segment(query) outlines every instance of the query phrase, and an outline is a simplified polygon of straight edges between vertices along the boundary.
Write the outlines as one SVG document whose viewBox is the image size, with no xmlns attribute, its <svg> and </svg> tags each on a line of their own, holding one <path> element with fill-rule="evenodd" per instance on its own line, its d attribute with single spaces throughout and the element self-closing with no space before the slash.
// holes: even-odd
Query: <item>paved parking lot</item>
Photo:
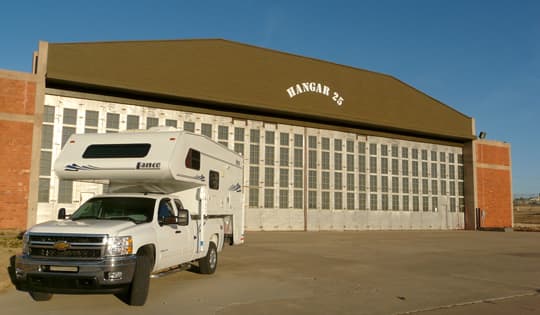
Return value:
<svg viewBox="0 0 540 315">
<path fill-rule="evenodd" d="M 0 295 L 3 314 L 118 314 L 125 311 L 134 314 L 278 314 L 516 314 L 540 314 L 540 233 L 508 232 L 425 231 L 371 231 L 367 232 L 248 232 L 245 245 L 227 248 L 221 254 L 217 273 L 211 277 L 185 271 L 151 281 L 150 296 L 144 307 L 129 307 L 111 295 L 55 295 L 50 302 L 33 302 L 27 294 L 11 289 Z"/>
</svg>

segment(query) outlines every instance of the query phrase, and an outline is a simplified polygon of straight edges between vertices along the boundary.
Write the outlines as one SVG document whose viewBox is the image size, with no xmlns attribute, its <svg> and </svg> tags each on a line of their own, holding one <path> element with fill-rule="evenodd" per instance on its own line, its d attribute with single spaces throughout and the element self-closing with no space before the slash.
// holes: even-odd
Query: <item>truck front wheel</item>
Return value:
<svg viewBox="0 0 540 315">
<path fill-rule="evenodd" d="M 30 291 L 29 294 L 34 301 L 48 301 L 52 298 L 53 294 L 52 293 L 40 292 Z"/>
<path fill-rule="evenodd" d="M 213 274 L 215 271 L 217 267 L 218 258 L 217 249 L 215 243 L 211 242 L 210 241 L 208 250 L 207 255 L 199 260 L 199 270 L 201 274 Z"/>
<path fill-rule="evenodd" d="M 133 306 L 141 306 L 145 304 L 148 295 L 150 278 L 150 274 L 152 269 L 152 265 L 153 261 L 151 256 L 142 252 L 137 255 L 135 271 L 132 282 L 128 291 L 125 297 L 126 299 L 126 303 Z"/>
</svg>

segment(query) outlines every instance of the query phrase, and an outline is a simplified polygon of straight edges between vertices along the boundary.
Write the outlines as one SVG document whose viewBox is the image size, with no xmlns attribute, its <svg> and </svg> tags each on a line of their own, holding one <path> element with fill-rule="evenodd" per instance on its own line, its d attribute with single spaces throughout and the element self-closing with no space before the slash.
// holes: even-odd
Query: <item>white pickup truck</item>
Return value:
<svg viewBox="0 0 540 315">
<path fill-rule="evenodd" d="M 142 305 L 146 302 L 151 277 L 183 269 L 196 261 L 200 273 L 211 274 L 216 270 L 219 253 L 225 243 L 240 244 L 244 242 L 244 212 L 242 192 L 243 172 L 241 156 L 203 136 L 176 130 L 167 129 L 113 134 L 97 134 L 71 135 L 55 164 L 55 170 L 59 178 L 107 183 L 110 192 L 89 199 L 70 215 L 63 209 L 59 210 L 58 220 L 42 223 L 29 228 L 23 238 L 23 253 L 15 259 L 16 288 L 28 292 L 35 301 L 49 300 L 54 294 L 114 293 L 129 305 Z"/>
</svg>

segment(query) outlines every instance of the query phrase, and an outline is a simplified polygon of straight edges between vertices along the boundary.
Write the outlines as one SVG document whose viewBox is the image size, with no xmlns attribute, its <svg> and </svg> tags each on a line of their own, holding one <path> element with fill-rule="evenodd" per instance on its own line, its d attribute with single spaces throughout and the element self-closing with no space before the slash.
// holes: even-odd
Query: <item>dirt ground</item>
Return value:
<svg viewBox="0 0 540 315">
<path fill-rule="evenodd" d="M 17 239 L 18 232 L 14 231 L 0 231 L 0 292 L 12 286 L 7 269 L 10 263 L 10 257 L 17 254 L 21 251 L 21 240 Z"/>
<path fill-rule="evenodd" d="M 540 225 L 540 205 L 524 205 L 522 206 L 514 206 L 514 224 L 536 224 Z"/>
</svg>

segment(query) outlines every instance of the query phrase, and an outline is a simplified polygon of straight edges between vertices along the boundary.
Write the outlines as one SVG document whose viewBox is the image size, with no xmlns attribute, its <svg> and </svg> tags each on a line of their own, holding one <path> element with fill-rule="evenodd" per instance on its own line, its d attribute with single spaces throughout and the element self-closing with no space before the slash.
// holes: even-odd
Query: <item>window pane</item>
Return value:
<svg viewBox="0 0 540 315">
<path fill-rule="evenodd" d="M 218 126 L 218 139 L 221 140 L 228 140 L 228 127 L 226 126 Z"/>
<path fill-rule="evenodd" d="M 191 132 L 195 132 L 195 123 L 193 122 L 184 121 L 183 125 L 183 129 L 186 131 Z"/>
<path fill-rule="evenodd" d="M 274 190 L 272 189 L 265 189 L 264 192 L 264 207 L 267 208 L 274 208 Z"/>
<path fill-rule="evenodd" d="M 342 173 L 335 173 L 334 176 L 334 189 L 337 190 L 341 190 L 343 189 L 342 185 L 343 187 Z"/>
<path fill-rule="evenodd" d="M 366 175 L 362 174 L 360 174 L 359 177 L 359 190 L 362 191 L 366 191 Z"/>
<path fill-rule="evenodd" d="M 295 190 L 294 193 L 294 200 L 293 204 L 294 208 L 298 209 L 302 209 L 303 207 L 303 191 L 299 190 Z"/>
<path fill-rule="evenodd" d="M 334 195 L 334 208 L 338 210 L 343 209 L 343 194 L 340 192 L 335 192 Z"/>
<path fill-rule="evenodd" d="M 370 210 L 374 211 L 377 210 L 378 210 L 377 199 L 377 195 L 375 194 L 371 194 L 370 197 Z"/>
<path fill-rule="evenodd" d="M 381 191 L 384 192 L 388 192 L 389 187 L 388 182 L 388 177 L 386 176 L 382 176 L 381 179 Z"/>
<path fill-rule="evenodd" d="M 58 201 L 60 203 L 72 203 L 73 184 L 73 180 L 61 180 L 63 179 L 59 180 Z"/>
<path fill-rule="evenodd" d="M 376 155 L 377 153 L 377 144 L 371 143 L 369 146 L 369 154 L 372 155 Z"/>
<path fill-rule="evenodd" d="M 354 141 L 350 140 L 347 140 L 346 145 L 346 149 L 348 153 L 354 153 Z"/>
<path fill-rule="evenodd" d="M 330 153 L 328 152 L 321 152 L 321 168 L 326 170 L 330 169 Z M 310 152 L 314 152 L 316 151 L 312 151 Z M 310 164 L 311 166 L 311 163 Z"/>
<path fill-rule="evenodd" d="M 64 126 L 62 130 L 62 147 L 63 147 L 71 135 L 75 133 L 76 129 L 73 127 L 68 127 Z"/>
<path fill-rule="evenodd" d="M 38 200 L 38 202 L 44 202 L 48 203 L 49 201 L 50 183 L 50 179 L 48 178 L 40 178 L 39 181 Z"/>
<path fill-rule="evenodd" d="M 74 109 L 65 108 L 63 111 L 63 124 L 76 125 L 77 119 L 77 111 L 78 110 Z"/>
<path fill-rule="evenodd" d="M 100 112 L 96 111 L 87 110 L 86 113 L 85 122 L 85 126 L 94 127 L 98 127 L 99 113 Z"/>
<path fill-rule="evenodd" d="M 275 141 L 275 132 L 273 131 L 266 131 L 265 134 L 265 143 L 267 144 L 274 145 Z"/>
<path fill-rule="evenodd" d="M 259 184 L 259 168 L 257 167 L 250 167 L 249 181 L 249 185 L 252 186 L 258 186 Z"/>
<path fill-rule="evenodd" d="M 178 124 L 177 120 L 166 119 L 165 124 L 167 126 L 168 126 L 172 127 L 177 128 Z"/>
<path fill-rule="evenodd" d="M 106 118 L 107 116 L 106 124 L 106 128 L 109 129 L 119 129 L 119 119 L 120 115 L 119 114 L 111 113 L 107 113 Z"/>
<path fill-rule="evenodd" d="M 139 129 L 139 117 L 134 115 L 128 115 L 127 118 L 127 123 L 126 127 L 128 130 L 131 129 Z"/>
<path fill-rule="evenodd" d="M 153 127 L 157 127 L 159 124 L 159 119 L 155 117 L 147 117 L 146 120 L 146 129 L 149 129 Z"/>
<path fill-rule="evenodd" d="M 330 173 L 328 172 L 324 172 L 324 170 L 321 174 L 321 188 L 324 189 L 330 189 Z M 314 187 L 309 187 L 312 188 L 316 188 Z"/>
<path fill-rule="evenodd" d="M 346 165 L 348 173 L 349 172 L 353 172 L 354 170 L 354 155 L 352 155 L 348 154 L 347 157 L 347 165 Z"/>
<path fill-rule="evenodd" d="M 250 163 L 253 164 L 259 164 L 259 145 L 252 144 L 251 146 L 250 144 Z"/>
<path fill-rule="evenodd" d="M 289 148 L 285 147 L 281 147 L 283 148 L 280 148 L 280 166 L 288 166 L 289 162 Z"/>
<path fill-rule="evenodd" d="M 365 210 L 367 209 L 367 205 L 366 194 L 364 193 L 360 194 L 359 195 L 359 204 L 358 206 L 359 210 Z"/>
<path fill-rule="evenodd" d="M 365 154 L 366 146 L 365 142 L 359 142 L 358 145 L 358 152 L 361 154 Z"/>
<path fill-rule="evenodd" d="M 387 156 L 388 154 L 388 146 L 384 144 L 382 144 L 381 147 L 381 156 Z"/>
<path fill-rule="evenodd" d="M 269 167 L 265 168 L 265 186 L 268 187 L 273 187 L 274 185 L 274 169 L 272 168 L 267 168 Z"/>
<path fill-rule="evenodd" d="M 236 153 L 240 153 L 240 154 L 244 155 L 244 144 L 242 143 L 235 143 L 234 146 L 234 150 Z"/>
<path fill-rule="evenodd" d="M 283 209 L 288 208 L 289 196 L 289 191 L 287 190 L 280 190 L 279 193 L 279 207 Z"/>
<path fill-rule="evenodd" d="M 294 149 L 294 167 L 303 167 L 303 150 L 301 149 Z"/>
<path fill-rule="evenodd" d="M 310 150 L 308 156 L 308 162 L 309 168 L 317 168 L 317 152 L 315 151 Z"/>
<path fill-rule="evenodd" d="M 302 188 L 303 186 L 303 171 L 301 170 L 294 170 L 294 187 L 297 188 Z"/>
<path fill-rule="evenodd" d="M 294 137 L 294 146 L 297 147 L 303 147 L 303 135 L 299 134 L 295 134 Z"/>
<path fill-rule="evenodd" d="M 289 174 L 288 169 L 280 169 L 280 187 L 284 188 L 288 187 L 289 179 Z"/>
<path fill-rule="evenodd" d="M 362 173 L 366 171 L 366 157 L 364 155 L 360 155 L 362 156 L 359 156 L 359 172 L 363 172 Z"/>
<path fill-rule="evenodd" d="M 322 197 L 321 202 L 321 208 L 324 209 L 330 209 L 330 192 L 326 191 L 324 192 L 322 192 L 321 197 Z"/>
<path fill-rule="evenodd" d="M 334 169 L 337 170 L 341 170 L 343 168 L 342 161 L 342 154 L 340 153 L 335 153 L 334 156 Z"/>
<path fill-rule="evenodd" d="M 259 191 L 257 188 L 250 188 L 249 191 L 249 206 L 252 207 L 258 207 Z"/>
<path fill-rule="evenodd" d="M 317 192 L 315 191 L 309 191 L 308 194 L 308 208 L 312 209 L 316 209 L 317 207 Z"/>
<path fill-rule="evenodd" d="M 347 190 L 350 191 L 354 191 L 354 178 L 355 178 L 354 174 L 350 173 L 348 174 L 347 175 Z"/>
<path fill-rule="evenodd" d="M 268 165 L 273 165 L 274 163 L 274 147 L 270 146 L 266 146 L 265 149 L 265 164 Z"/>
<path fill-rule="evenodd" d="M 203 123 L 201 125 L 201 134 L 210 138 L 212 138 L 212 126 L 211 124 Z"/>
<path fill-rule="evenodd" d="M 52 149 L 53 137 L 53 126 L 51 125 L 42 125 L 42 137 L 41 148 L 46 149 Z"/>
<path fill-rule="evenodd" d="M 55 113 L 55 107 L 46 105 L 44 106 L 43 121 L 43 122 L 47 122 L 54 123 Z M 96 125 L 97 127 L 97 122 Z"/>
<path fill-rule="evenodd" d="M 260 130 L 256 129 L 251 129 L 250 132 L 250 142 L 253 143 L 260 143 Z"/>
<path fill-rule="evenodd" d="M 317 175 L 316 171 L 309 171 L 308 174 L 308 187 L 311 188 L 317 188 Z"/>
<path fill-rule="evenodd" d="M 41 151 L 40 166 L 40 170 L 39 175 L 48 176 L 52 175 L 51 174 L 52 154 L 52 152 L 48 151 Z"/>
<path fill-rule="evenodd" d="M 309 148 L 315 148 L 313 149 L 317 148 L 317 137 L 315 136 L 309 136 L 308 139 L 308 144 Z"/>
<path fill-rule="evenodd" d="M 84 158 L 98 159 L 101 158 L 132 158 L 145 157 L 148 153 L 151 147 L 151 145 L 147 143 L 134 143 L 130 144 L 94 144 L 87 147 L 84 152 L 82 156 Z"/>
<path fill-rule="evenodd" d="M 321 144 L 322 150 L 330 150 L 330 139 L 326 137 L 322 137 L 321 140 Z"/>
<path fill-rule="evenodd" d="M 334 150 L 337 151 L 342 151 L 342 140 L 340 139 L 334 139 Z"/>
<path fill-rule="evenodd" d="M 287 133 L 280 133 L 280 145 L 284 146 L 288 146 L 289 144 L 289 134 Z"/>
<path fill-rule="evenodd" d="M 354 193 L 347 193 L 347 209 L 350 210 L 354 210 L 355 208 L 355 202 Z"/>
<path fill-rule="evenodd" d="M 234 133 L 235 141 L 244 142 L 245 132 L 244 128 L 236 127 L 235 126 Z"/>
</svg>

